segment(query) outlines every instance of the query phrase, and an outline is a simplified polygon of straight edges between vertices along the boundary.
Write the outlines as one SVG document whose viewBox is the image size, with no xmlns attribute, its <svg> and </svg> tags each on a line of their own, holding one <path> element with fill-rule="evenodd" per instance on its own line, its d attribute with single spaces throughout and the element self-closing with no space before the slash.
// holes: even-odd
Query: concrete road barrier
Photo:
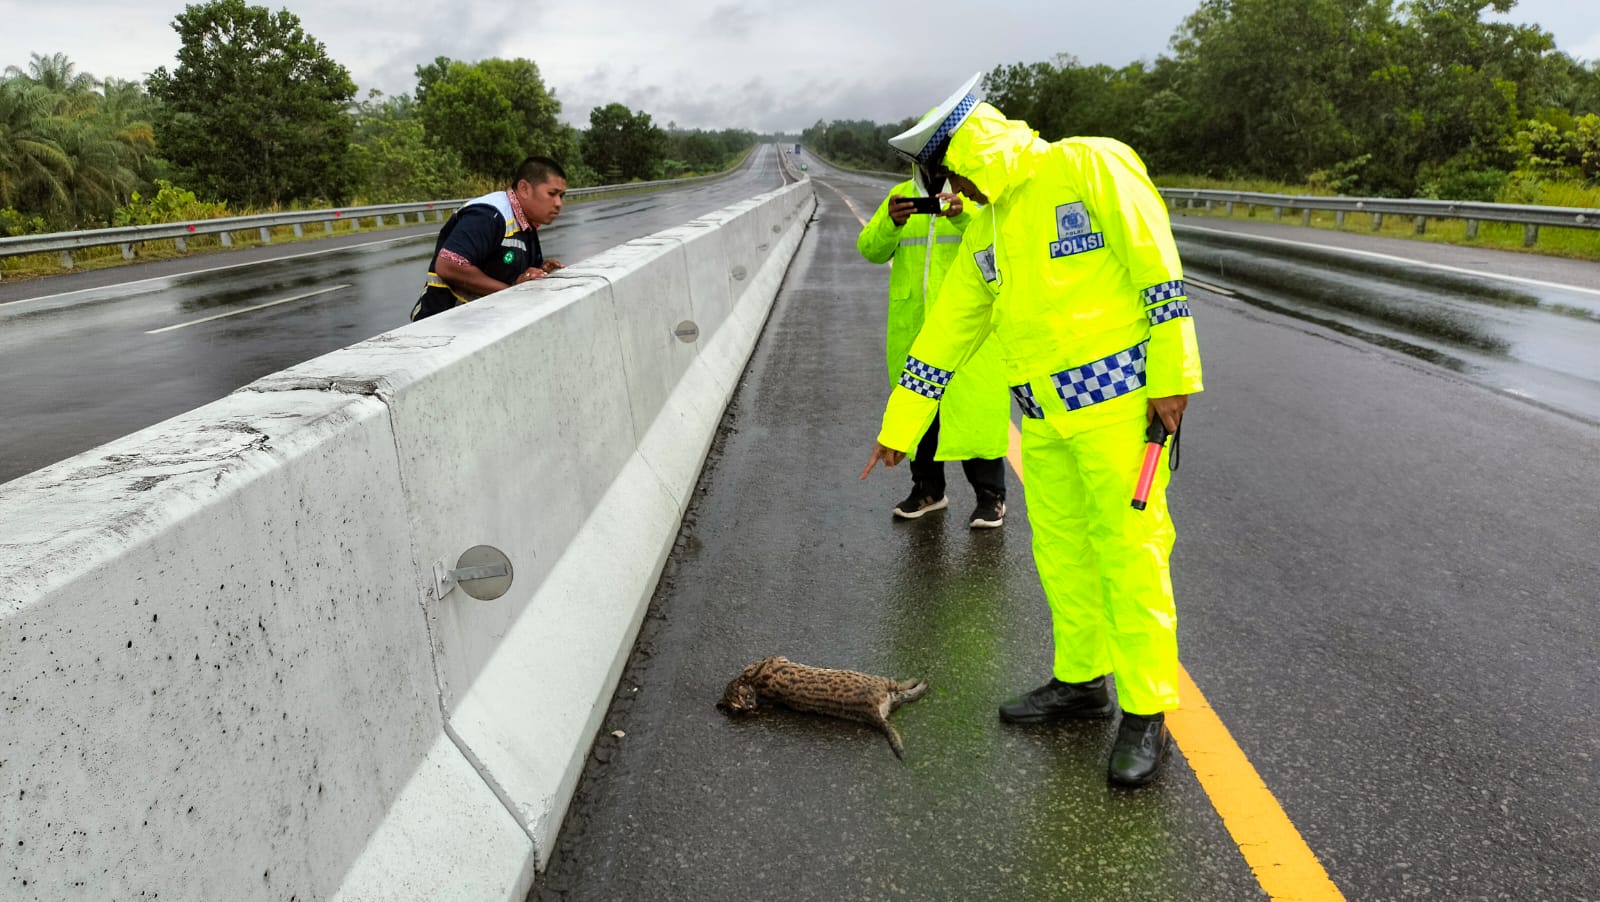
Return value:
<svg viewBox="0 0 1600 902">
<path fill-rule="evenodd" d="M 382 899 L 521 898 L 545 861 L 681 519 L 702 462 L 815 203 L 804 182 L 603 254 L 588 263 L 269 376 L 220 401 L 0 487 L 0 848 L 0 896 L 7 898 Z M 502 548 L 516 571 L 509 592 L 490 602 L 439 589 L 434 574 L 478 543 Z"/>
</svg>

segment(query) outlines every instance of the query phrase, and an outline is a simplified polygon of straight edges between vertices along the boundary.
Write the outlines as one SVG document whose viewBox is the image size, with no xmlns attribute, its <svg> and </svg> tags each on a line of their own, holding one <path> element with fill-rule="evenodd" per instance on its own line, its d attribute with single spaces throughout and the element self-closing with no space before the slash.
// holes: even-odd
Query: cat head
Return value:
<svg viewBox="0 0 1600 902">
<path fill-rule="evenodd" d="M 778 656 L 762 660 L 746 667 L 741 674 L 729 683 L 722 698 L 716 705 L 717 709 L 728 715 L 752 714 L 759 710 L 760 701 L 756 685 L 757 680 L 766 669 L 774 664 L 786 662 L 786 658 Z"/>
</svg>

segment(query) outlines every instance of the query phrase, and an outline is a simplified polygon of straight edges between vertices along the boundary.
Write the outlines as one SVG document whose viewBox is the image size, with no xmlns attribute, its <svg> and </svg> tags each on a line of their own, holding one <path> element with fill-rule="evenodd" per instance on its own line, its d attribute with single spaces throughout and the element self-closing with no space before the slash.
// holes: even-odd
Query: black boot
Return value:
<svg viewBox="0 0 1600 902">
<path fill-rule="evenodd" d="M 1169 751 L 1170 735 L 1162 713 L 1142 716 L 1124 712 L 1110 757 L 1108 777 L 1111 783 L 1126 786 L 1141 786 L 1154 781 L 1162 771 Z"/>
<path fill-rule="evenodd" d="M 1018 697 L 1009 700 L 999 706 L 999 717 L 1005 722 L 1029 724 L 1072 719 L 1088 719 L 1108 717 L 1113 711 L 1105 676 L 1083 683 L 1067 683 L 1053 678 L 1046 684 Z"/>
</svg>

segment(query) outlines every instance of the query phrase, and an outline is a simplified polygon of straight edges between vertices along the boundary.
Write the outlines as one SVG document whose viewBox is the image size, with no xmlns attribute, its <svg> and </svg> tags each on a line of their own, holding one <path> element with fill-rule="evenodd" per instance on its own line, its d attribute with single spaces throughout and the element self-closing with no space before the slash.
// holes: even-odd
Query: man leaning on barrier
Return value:
<svg viewBox="0 0 1600 902">
<path fill-rule="evenodd" d="M 1138 156 L 1122 142 L 1091 136 L 1044 142 L 1024 122 L 1010 120 L 972 95 L 977 76 L 940 107 L 889 143 L 921 165 L 948 172 L 952 187 L 988 208 L 966 227 L 961 252 L 911 349 L 906 371 L 915 384 L 895 387 L 864 475 L 877 463 L 898 464 L 936 413 L 943 388 L 993 329 L 1004 351 L 1012 394 L 1022 408 L 1022 473 L 1035 559 L 1052 614 L 1054 661 L 1050 682 L 999 707 L 1002 721 L 1025 724 L 1111 716 L 1114 712 L 1107 677 L 1113 677 L 1122 715 L 1109 763 L 1108 780 L 1119 785 L 1141 785 L 1159 777 L 1170 745 L 1163 712 L 1177 708 L 1179 671 L 1169 557 L 1175 534 L 1164 497 L 1169 473 L 1161 467 L 1143 511 L 1130 506 L 1152 416 L 1176 433 L 1189 395 L 1202 389 L 1200 358 L 1168 215 Z"/>
<path fill-rule="evenodd" d="M 411 319 L 417 321 L 518 283 L 543 277 L 564 266 L 560 261 L 543 257 L 536 229 L 551 224 L 562 210 L 567 189 L 565 172 L 555 160 L 538 156 L 526 158 L 516 169 L 509 189 L 491 193 L 472 200 L 455 212 L 440 230 L 424 293 L 412 308 Z"/>
</svg>

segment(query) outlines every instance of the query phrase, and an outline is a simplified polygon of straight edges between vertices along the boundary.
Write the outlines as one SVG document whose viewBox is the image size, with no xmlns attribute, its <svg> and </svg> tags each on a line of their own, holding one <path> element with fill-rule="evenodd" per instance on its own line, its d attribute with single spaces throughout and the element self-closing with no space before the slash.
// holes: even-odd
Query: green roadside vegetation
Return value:
<svg viewBox="0 0 1600 902">
<path fill-rule="evenodd" d="M 1600 62 L 1579 60 L 1559 50 L 1549 32 L 1496 17 L 1515 5 L 1514 0 L 1202 0 L 1171 38 L 1168 54 L 1124 66 L 1084 65 L 1065 52 L 1047 61 L 999 65 L 984 76 L 983 97 L 1011 118 L 1024 120 L 1048 141 L 1075 135 L 1104 135 L 1124 141 L 1142 155 L 1158 185 L 1281 193 L 1448 200 L 1600 208 Z M 869 170 L 902 170 L 886 140 L 916 121 L 914 116 L 890 123 L 855 120 L 818 121 L 801 135 L 808 148 L 838 165 Z M 1596 259 L 1600 232 L 1543 227 L 1533 252 Z M 1465 243 L 1465 222 L 1431 222 L 1419 237 L 1410 218 L 1389 216 L 1379 234 Z M 1523 251 L 1522 227 L 1482 223 L 1474 243 Z M 1346 216 L 1346 230 L 1370 230 L 1370 217 Z M 1314 215 L 1312 225 L 1333 225 L 1333 213 Z M 1241 205 L 1234 216 L 1253 215 Z"/>
<path fill-rule="evenodd" d="M 1467 221 L 1454 219 L 1428 219 L 1420 235 L 1413 217 L 1390 215 L 1382 217 L 1379 228 L 1373 229 L 1374 216 L 1360 213 L 1346 213 L 1341 226 L 1337 215 L 1329 211 L 1312 211 L 1308 221 L 1299 208 L 1286 207 L 1280 212 L 1268 205 L 1235 204 L 1231 212 L 1224 203 L 1212 203 L 1210 210 L 1198 205 L 1176 207 L 1173 214 L 1187 217 L 1277 221 L 1292 225 L 1378 235 L 1383 237 L 1482 247 L 1600 262 L 1600 229 L 1540 227 L 1535 246 L 1524 247 L 1524 226 L 1509 223 L 1479 222 L 1476 235 L 1469 238 Z M 1164 177 L 1155 179 L 1158 187 L 1294 195 L 1327 195 L 1311 186 L 1295 186 L 1257 180 L 1235 182 L 1193 177 Z M 1540 199 L 1521 203 L 1600 210 L 1600 187 L 1571 182 L 1545 182 Z"/>
<path fill-rule="evenodd" d="M 371 217 L 304 224 L 297 236 L 292 225 L 269 228 L 270 241 L 262 241 L 258 227 L 229 233 L 231 245 L 223 245 L 221 233 L 199 234 L 185 238 L 185 248 L 180 250 L 175 240 L 146 241 L 137 243 L 133 260 L 125 258 L 119 245 L 89 248 L 72 252 L 72 270 L 99 270 L 145 261 L 188 257 L 200 254 L 262 246 L 311 242 L 336 235 L 367 234 L 378 235 L 428 225 L 437 230 L 445 215 L 435 212 L 418 221 L 415 214 L 385 217 L 381 226 Z M 307 205 L 289 209 L 235 212 L 219 204 L 205 204 L 195 199 L 192 193 L 163 183 L 151 205 L 152 213 L 135 224 L 144 225 L 171 222 L 189 222 L 210 219 L 326 208 Z M 0 258 L 0 280 L 16 280 L 58 275 L 65 271 L 57 253 Z M 568 205 L 671 190 L 674 186 L 669 184 L 609 191 L 598 195 L 569 196 Z M 673 181 L 732 172 L 740 167 L 754 149 L 753 145 L 737 153 L 721 170 L 703 173 L 688 170 L 672 177 Z M 494 190 L 485 184 L 484 191 Z"/>
<path fill-rule="evenodd" d="M 417 68 L 415 89 L 391 97 L 374 90 L 361 99 L 350 75 L 291 13 L 237 0 L 211 0 L 186 6 L 171 22 L 181 42 L 172 66 L 160 66 L 143 81 L 95 78 L 63 54 L 35 54 L 0 71 L 0 237 L 244 215 L 272 211 L 338 208 L 477 196 L 501 185 L 523 157 L 542 154 L 562 163 L 571 189 L 723 171 L 762 138 L 751 131 L 662 128 L 646 113 L 615 102 L 592 108 L 586 129 L 563 122 L 561 104 L 534 61 L 522 58 L 463 61 L 440 57 Z"/>
</svg>

